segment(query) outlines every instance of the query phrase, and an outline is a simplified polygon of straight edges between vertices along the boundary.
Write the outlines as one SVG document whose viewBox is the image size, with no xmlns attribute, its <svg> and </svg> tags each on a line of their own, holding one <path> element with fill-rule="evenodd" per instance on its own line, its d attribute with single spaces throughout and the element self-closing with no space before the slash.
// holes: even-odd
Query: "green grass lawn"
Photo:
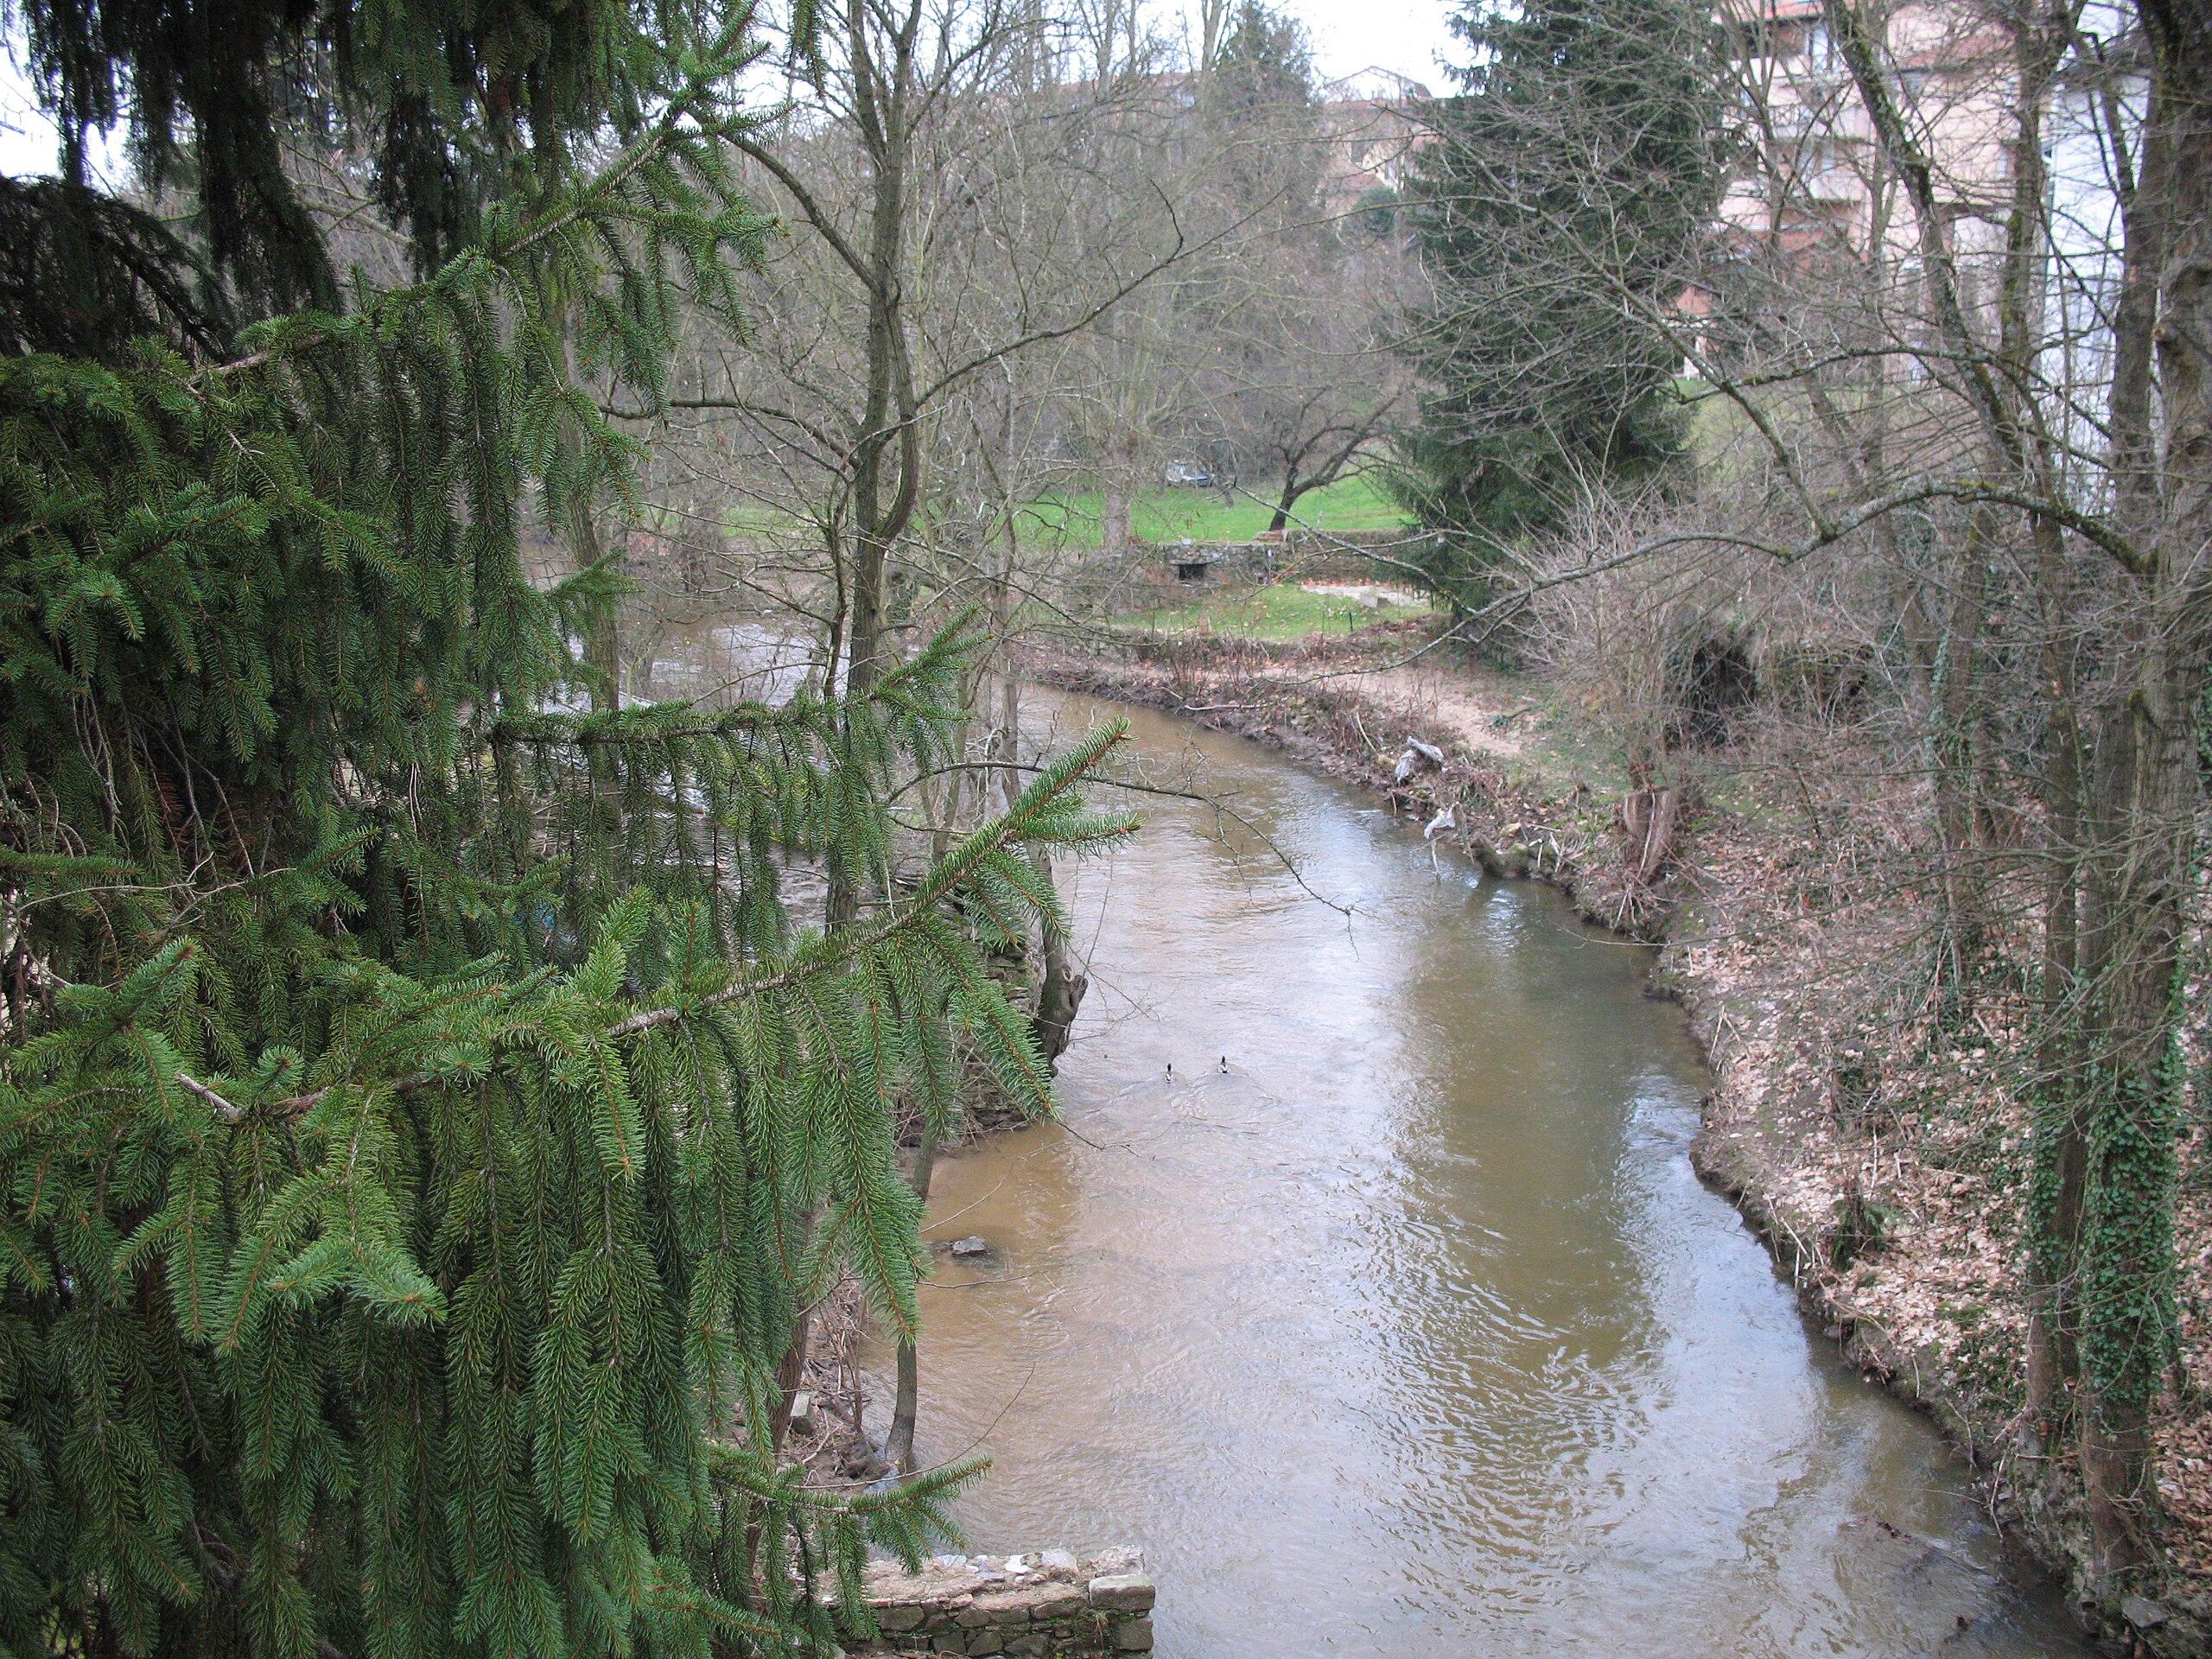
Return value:
<svg viewBox="0 0 2212 1659">
<path fill-rule="evenodd" d="M 1428 614 L 1427 601 L 1387 602 L 1374 607 L 1344 597 L 1315 593 L 1296 583 L 1282 582 L 1264 586 L 1224 586 L 1185 603 L 1116 618 L 1118 626 L 1167 632 L 1205 632 L 1273 641 L 1286 641 L 1351 632 L 1360 626 Z"/>
<path fill-rule="evenodd" d="M 1172 543 L 1180 541 L 1249 541 L 1268 528 L 1272 507 L 1241 496 L 1225 505 L 1218 491 L 1163 486 L 1140 493 L 1131 504 L 1132 532 L 1141 543 Z M 1325 531 L 1340 532 L 1399 529 L 1410 522 L 1374 481 L 1357 475 L 1309 493 L 1294 508 L 1297 521 Z M 1040 498 L 1023 511 L 1020 533 L 1025 543 L 1080 551 L 1100 546 L 1103 498 L 1096 489 L 1054 493 Z M 736 537 L 787 541 L 810 533 L 802 519 L 780 509 L 747 500 L 730 507 L 726 517 L 728 530 Z"/>
<path fill-rule="evenodd" d="M 743 500 L 726 510 L 725 521 L 728 532 L 740 537 L 790 538 L 804 531 L 806 523 L 795 514 L 752 500 Z"/>
<path fill-rule="evenodd" d="M 1241 495 L 1225 505 L 1218 491 L 1162 487 L 1141 493 L 1131 505 L 1131 530 L 1138 542 L 1167 544 L 1179 541 L 1249 541 L 1268 528 L 1272 508 Z M 1355 475 L 1308 493 L 1293 508 L 1296 521 L 1329 531 L 1388 530 L 1403 526 L 1408 520 L 1371 480 Z M 1041 499 L 1025 511 L 1024 540 L 1052 541 L 1071 548 L 1095 548 L 1100 544 L 1103 497 L 1095 490 L 1058 493 Z"/>
</svg>

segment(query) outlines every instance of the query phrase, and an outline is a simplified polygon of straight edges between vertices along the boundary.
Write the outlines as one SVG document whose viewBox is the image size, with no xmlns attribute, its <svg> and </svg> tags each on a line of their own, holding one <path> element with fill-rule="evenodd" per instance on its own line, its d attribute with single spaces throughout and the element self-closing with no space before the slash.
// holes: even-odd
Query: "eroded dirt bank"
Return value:
<svg viewBox="0 0 2212 1659">
<path fill-rule="evenodd" d="M 1859 891 L 1833 873 L 1856 853 L 1797 835 L 1789 814 L 1590 785 L 1525 753 L 1515 687 L 1422 666 L 1370 674 L 1344 670 L 1405 658 L 1404 639 L 1263 651 L 1205 639 L 1035 663 L 1038 677 L 1072 690 L 1164 709 L 1267 744 L 1385 798 L 1402 817 L 1432 824 L 1494 872 L 1552 881 L 1592 920 L 1663 946 L 1653 987 L 1686 1004 L 1715 1076 L 1692 1159 L 1765 1238 L 1813 1317 L 1866 1374 L 1933 1415 L 1977 1473 L 1993 1514 L 2028 1552 L 2078 1584 L 2086 1535 L 2070 1469 L 2023 1452 L 2016 1169 L 2025 1114 L 2004 1084 L 2028 1029 L 2024 995 L 1993 991 L 1965 1029 L 1944 1028 L 1881 981 L 1919 923 L 1915 892 L 1881 883 Z M 2184 1352 L 2158 1437 L 2169 1563 L 2164 1580 L 2113 1605 L 2082 1609 L 2118 1648 L 2166 1656 L 2204 1653 L 2212 1594 L 2212 1435 L 2190 1378 L 2212 1375 L 2203 1308 L 2212 1287 L 2212 1219 L 2192 1178 L 2181 1229 Z"/>
</svg>

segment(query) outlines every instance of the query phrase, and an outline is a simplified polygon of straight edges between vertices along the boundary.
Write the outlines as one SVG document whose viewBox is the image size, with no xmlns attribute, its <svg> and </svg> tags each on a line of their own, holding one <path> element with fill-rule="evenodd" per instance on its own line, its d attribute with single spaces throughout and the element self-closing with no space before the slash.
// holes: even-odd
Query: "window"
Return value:
<svg viewBox="0 0 2212 1659">
<path fill-rule="evenodd" d="M 1814 23 L 1807 29 L 1805 42 L 1805 55 L 1808 69 L 1815 78 L 1826 79 L 1839 76 L 1844 73 L 1844 65 L 1839 50 L 1826 23 Z"/>
<path fill-rule="evenodd" d="M 1859 199 L 1864 191 L 1856 156 L 1849 144 L 1830 137 L 1811 140 L 1801 149 L 1798 186 L 1807 198 L 1819 203 L 1848 202 Z"/>
</svg>

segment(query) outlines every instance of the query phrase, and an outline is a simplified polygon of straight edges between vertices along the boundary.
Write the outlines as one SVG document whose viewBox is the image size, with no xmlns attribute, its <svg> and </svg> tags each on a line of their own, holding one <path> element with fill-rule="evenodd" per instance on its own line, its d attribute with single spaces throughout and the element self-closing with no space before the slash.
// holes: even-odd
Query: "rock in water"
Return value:
<svg viewBox="0 0 2212 1659">
<path fill-rule="evenodd" d="M 991 1248 L 986 1240 L 980 1236 L 970 1236 L 955 1241 L 950 1246 L 950 1254 L 955 1258 L 969 1260 L 985 1258 L 992 1254 Z"/>
</svg>

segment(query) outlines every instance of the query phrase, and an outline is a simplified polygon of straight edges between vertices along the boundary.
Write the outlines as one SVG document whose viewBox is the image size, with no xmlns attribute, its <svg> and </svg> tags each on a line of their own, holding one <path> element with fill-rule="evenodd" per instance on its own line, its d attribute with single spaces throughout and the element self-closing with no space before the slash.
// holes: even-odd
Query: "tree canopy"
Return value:
<svg viewBox="0 0 2212 1659">
<path fill-rule="evenodd" d="M 1418 417 L 1402 440 L 1398 487 L 1408 506 L 1432 527 L 1461 533 L 1440 543 L 1439 578 L 1452 591 L 1491 560 L 1497 540 L 1552 523 L 1579 481 L 1649 476 L 1680 452 L 1684 429 L 1670 385 L 1681 359 L 1656 321 L 1681 293 L 1695 239 L 1717 200 L 1717 113 L 1705 13 L 1678 0 L 1550 0 L 1507 6 L 1476 0 L 1452 22 L 1471 54 L 1458 93 L 1431 105 L 1434 141 L 1417 152 L 1408 213 L 1431 290 L 1408 321 L 1406 348 L 1424 382 Z"/>
<path fill-rule="evenodd" d="M 950 1469 L 874 1494 L 809 1490 L 776 1460 L 776 1373 L 797 1313 L 849 1269 L 901 1329 L 913 1322 L 916 1205 L 894 1159 L 899 1110 L 949 1111 L 962 1043 L 1039 1109 L 1049 1104 L 1044 1065 L 977 953 L 1055 907 L 1026 849 L 1090 844 L 1127 826 L 1086 812 L 1072 787 L 1116 734 L 1098 733 L 913 884 L 895 883 L 891 796 L 908 771 L 943 760 L 973 639 L 956 628 L 850 699 L 575 713 L 573 637 L 608 584 L 597 569 L 548 588 L 525 574 L 524 518 L 623 492 L 636 454 L 601 418 L 604 397 L 654 403 L 683 308 L 734 308 L 766 230 L 730 171 L 742 21 L 612 4 L 472 9 L 210 3 L 29 10 L 32 43 L 65 134 L 64 178 L 12 188 L 0 369 L 0 1653 L 497 1654 L 823 1650 L 870 1536 L 912 1556 L 942 1527 Z M 334 274 L 329 232 L 285 181 L 284 146 L 366 136 L 377 198 L 408 228 L 420 281 Z M 146 171 L 189 200 L 176 228 L 86 181 L 83 137 L 120 111 Z M 785 886 L 798 866 L 874 896 L 849 926 L 803 928 Z"/>
</svg>

